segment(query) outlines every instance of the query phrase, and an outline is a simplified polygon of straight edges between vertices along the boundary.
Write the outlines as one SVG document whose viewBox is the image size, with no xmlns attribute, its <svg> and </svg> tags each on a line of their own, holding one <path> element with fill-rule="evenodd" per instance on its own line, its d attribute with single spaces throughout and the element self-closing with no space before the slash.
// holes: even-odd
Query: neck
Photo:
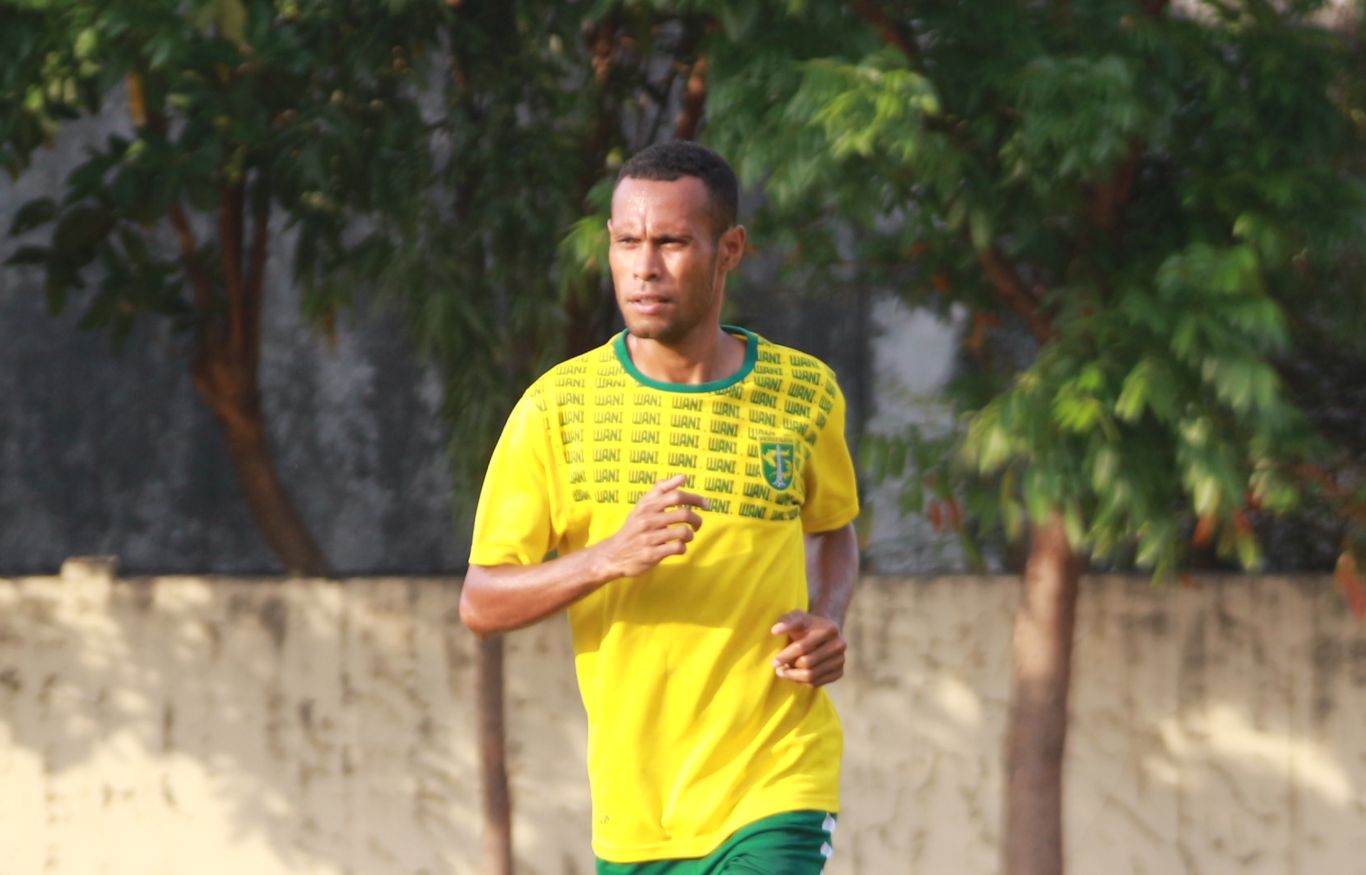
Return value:
<svg viewBox="0 0 1366 875">
<path fill-rule="evenodd" d="M 739 370 L 743 365 L 746 348 L 745 341 L 726 332 L 718 325 L 714 331 L 700 332 L 673 344 L 627 335 L 626 342 L 632 361 L 640 372 L 651 379 L 668 383 L 695 385 L 724 379 Z"/>
</svg>

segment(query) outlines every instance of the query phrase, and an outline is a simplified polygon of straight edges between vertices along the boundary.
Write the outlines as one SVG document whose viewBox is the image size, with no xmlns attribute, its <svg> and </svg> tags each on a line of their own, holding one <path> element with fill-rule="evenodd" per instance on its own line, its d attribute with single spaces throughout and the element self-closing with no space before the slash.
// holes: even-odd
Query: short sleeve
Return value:
<svg viewBox="0 0 1366 875">
<path fill-rule="evenodd" d="M 826 419 L 817 434 L 817 439 L 805 467 L 805 499 L 801 514 L 803 530 L 810 534 L 840 529 L 857 518 L 859 508 L 855 472 L 845 436 L 845 400 L 831 372 L 827 373 L 827 388 L 822 406 Z"/>
<path fill-rule="evenodd" d="M 547 417 L 537 399 L 529 393 L 522 397 L 511 413 L 493 453 L 482 485 L 475 518 L 469 563 L 484 566 L 537 564 L 559 543 L 563 526 L 558 523 L 557 479 L 553 471 L 554 452 Z"/>
</svg>

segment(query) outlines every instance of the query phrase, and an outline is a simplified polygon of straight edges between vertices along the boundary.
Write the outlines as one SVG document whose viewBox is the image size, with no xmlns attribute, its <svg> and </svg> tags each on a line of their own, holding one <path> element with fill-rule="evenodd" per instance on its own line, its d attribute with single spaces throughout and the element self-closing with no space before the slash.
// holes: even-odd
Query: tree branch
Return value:
<svg viewBox="0 0 1366 875">
<path fill-rule="evenodd" d="M 199 260 L 197 244 L 187 214 L 179 204 L 173 204 L 168 212 L 186 267 L 196 306 L 204 313 L 212 306 L 213 299 L 211 281 Z M 140 73 L 132 72 L 127 79 L 130 114 L 136 130 L 146 129 L 156 134 L 164 136 L 166 127 L 165 119 L 158 114 L 149 112 L 146 104 L 144 79 Z"/>
<path fill-rule="evenodd" d="M 608 93 L 616 52 L 616 22 L 611 18 L 607 18 L 586 29 L 596 90 L 594 123 L 585 139 L 584 158 L 579 187 L 581 200 L 587 197 L 588 193 L 597 182 L 602 170 L 602 158 L 606 153 L 617 123 L 617 117 Z"/>
<path fill-rule="evenodd" d="M 1293 467 L 1292 472 L 1301 479 L 1315 484 L 1331 502 L 1337 504 L 1342 515 L 1355 520 L 1359 523 L 1366 523 L 1366 505 L 1356 500 L 1351 491 L 1338 484 L 1328 470 L 1319 465 L 1301 464 Z"/>
<path fill-rule="evenodd" d="M 1109 180 L 1096 186 L 1092 192 L 1090 207 L 1090 217 L 1093 226 L 1107 233 L 1113 234 L 1117 230 L 1120 217 L 1124 208 L 1128 204 L 1142 154 L 1141 146 L 1135 142 L 1131 146 L 1128 154 L 1115 169 Z"/>
<path fill-rule="evenodd" d="M 699 55 L 691 68 L 686 84 L 681 108 L 676 120 L 674 131 L 675 138 L 681 140 L 691 140 L 695 139 L 707 96 L 707 83 L 708 59 L 706 55 Z"/>
<path fill-rule="evenodd" d="M 146 106 L 144 82 L 140 73 L 135 72 L 129 74 L 127 83 L 130 114 L 136 129 L 148 126 L 149 118 Z"/>
<path fill-rule="evenodd" d="M 1009 308 L 1024 320 L 1039 343 L 1046 343 L 1052 336 L 1052 327 L 1039 311 L 1040 302 L 1029 290 L 1013 268 L 994 245 L 978 251 L 978 258 L 989 282 Z"/>
<path fill-rule="evenodd" d="M 268 170 L 260 169 L 257 174 L 252 193 L 252 239 L 250 260 L 246 276 L 243 299 L 248 359 L 254 362 L 258 359 L 261 328 L 263 287 L 269 245 L 270 195 Z"/>
<path fill-rule="evenodd" d="M 220 186 L 220 199 L 218 211 L 218 222 L 221 266 L 228 314 L 229 342 L 232 351 L 239 354 L 246 351 L 246 319 L 242 265 L 245 182 L 240 180 L 234 183 L 226 183 Z"/>
<path fill-rule="evenodd" d="M 656 106 L 656 111 L 643 135 L 639 132 L 646 128 L 643 107 L 637 127 L 637 134 L 633 142 L 641 147 L 656 141 L 671 104 L 673 86 L 683 65 L 680 63 L 670 64 L 670 68 L 660 87 L 652 87 L 647 81 L 644 87 Z"/>
<path fill-rule="evenodd" d="M 176 234 L 193 292 L 196 306 L 203 313 L 207 313 L 213 304 L 212 283 L 198 256 L 197 246 L 189 220 L 183 208 L 177 203 L 171 207 L 169 215 Z"/>
<path fill-rule="evenodd" d="M 854 12 L 871 24 L 885 43 L 901 52 L 913 66 L 920 66 L 920 54 L 918 48 L 911 39 L 904 34 L 880 6 L 872 0 L 855 0 L 851 5 Z"/>
<path fill-rule="evenodd" d="M 622 135 L 619 89 L 613 89 L 617 61 L 619 34 L 619 14 L 611 14 L 600 21 L 586 24 L 583 31 L 594 74 L 590 87 L 594 88 L 592 124 L 582 142 L 581 160 L 578 192 L 580 203 L 586 207 L 588 194 L 603 176 L 606 157 L 613 147 L 620 145 Z M 613 298 L 601 288 L 586 284 L 568 295 L 566 302 L 565 350 L 572 355 L 598 346 L 605 336 L 610 318 L 602 318 L 611 309 Z"/>
<path fill-rule="evenodd" d="M 612 72 L 617 38 L 615 21 L 609 17 L 591 26 L 590 52 L 590 61 L 594 74 L 595 81 L 600 90 L 605 87 Z"/>
</svg>

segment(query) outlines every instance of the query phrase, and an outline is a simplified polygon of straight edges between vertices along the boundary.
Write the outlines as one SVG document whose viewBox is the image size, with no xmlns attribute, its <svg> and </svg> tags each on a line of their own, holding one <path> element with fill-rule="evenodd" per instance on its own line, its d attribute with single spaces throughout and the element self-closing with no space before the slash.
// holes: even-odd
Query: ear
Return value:
<svg viewBox="0 0 1366 875">
<path fill-rule="evenodd" d="M 740 225 L 735 225 L 724 232 L 720 237 L 717 245 L 719 254 L 720 266 L 724 271 L 731 271 L 738 267 L 745 252 L 747 233 L 745 228 Z"/>
</svg>

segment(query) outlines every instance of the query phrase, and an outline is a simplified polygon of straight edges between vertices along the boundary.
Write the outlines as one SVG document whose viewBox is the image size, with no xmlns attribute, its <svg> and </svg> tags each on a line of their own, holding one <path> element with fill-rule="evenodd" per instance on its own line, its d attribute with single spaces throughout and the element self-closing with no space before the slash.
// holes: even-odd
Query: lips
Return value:
<svg viewBox="0 0 1366 875">
<path fill-rule="evenodd" d="M 651 315 L 659 313 L 672 305 L 672 301 L 666 297 L 655 295 L 637 295 L 629 298 L 628 303 L 634 311 L 643 315 Z"/>
</svg>

